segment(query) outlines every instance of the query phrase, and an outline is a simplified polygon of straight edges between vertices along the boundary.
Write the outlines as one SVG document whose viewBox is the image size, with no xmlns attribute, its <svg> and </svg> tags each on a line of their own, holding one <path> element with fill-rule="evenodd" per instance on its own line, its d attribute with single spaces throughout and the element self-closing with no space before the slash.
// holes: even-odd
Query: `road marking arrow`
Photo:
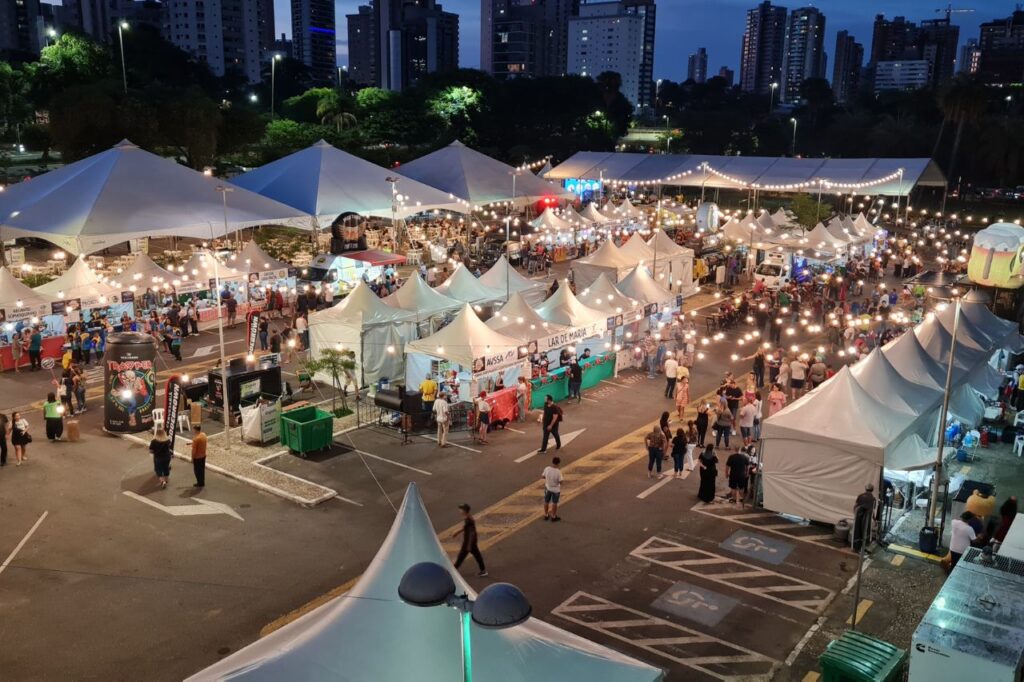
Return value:
<svg viewBox="0 0 1024 682">
<path fill-rule="evenodd" d="M 226 514 L 241 521 L 245 520 L 227 504 L 215 502 L 196 497 L 192 499 L 199 504 L 189 505 L 181 505 L 167 506 L 130 491 L 123 491 L 123 494 L 129 497 L 173 516 L 186 516 L 220 514 Z"/>
<path fill-rule="evenodd" d="M 576 431 L 571 432 L 560 435 L 561 444 L 563 448 L 569 444 L 587 429 L 581 429 Z M 541 453 L 535 450 L 515 460 L 516 463 L 521 463 Z M 549 438 L 549 445 L 553 444 L 553 438 Z"/>
</svg>

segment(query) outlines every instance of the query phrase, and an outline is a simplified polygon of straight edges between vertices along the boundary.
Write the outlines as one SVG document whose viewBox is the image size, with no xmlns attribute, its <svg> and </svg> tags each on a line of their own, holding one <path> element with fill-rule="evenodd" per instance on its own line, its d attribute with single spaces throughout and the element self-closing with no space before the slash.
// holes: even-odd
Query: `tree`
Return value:
<svg viewBox="0 0 1024 682">
<path fill-rule="evenodd" d="M 0 62 L 0 133 L 6 133 L 8 129 L 30 119 L 32 114 L 32 107 L 29 98 L 29 84 L 27 74 L 17 69 L 6 62 Z"/>
<path fill-rule="evenodd" d="M 23 142 L 29 150 L 42 152 L 41 163 L 44 165 L 49 163 L 52 144 L 52 139 L 48 127 L 37 124 L 31 124 L 24 127 L 21 131 L 21 138 Z"/>
<path fill-rule="evenodd" d="M 300 94 L 289 98 L 283 101 L 280 107 L 280 116 L 302 123 L 321 123 L 321 114 L 317 113 L 321 102 L 334 91 L 330 88 L 312 88 Z"/>
<path fill-rule="evenodd" d="M 337 405 L 337 395 L 341 394 L 341 409 L 347 414 L 351 413 L 347 403 L 347 386 L 355 381 L 353 374 L 356 366 L 354 350 L 323 348 L 317 358 L 309 358 L 303 365 L 304 370 L 313 376 L 319 373 L 326 373 L 331 379 L 331 384 L 334 391 L 332 395 L 332 411 L 337 416 L 345 416 L 340 414 Z"/>
<path fill-rule="evenodd" d="M 1013 178 L 1020 178 L 1024 165 L 1024 128 L 1020 119 L 1008 119 L 1000 116 L 999 119 L 990 121 L 983 127 L 980 137 L 977 157 L 984 161 L 985 167 L 998 182 L 999 186 L 1004 187 L 1014 184 Z"/>
<path fill-rule="evenodd" d="M 318 125 L 300 123 L 286 119 L 278 119 L 267 124 L 261 144 L 263 162 L 267 163 L 312 145 L 319 140 L 327 137 L 332 130 Z"/>
<path fill-rule="evenodd" d="M 358 118 L 350 111 L 354 106 L 350 98 L 337 89 L 329 89 L 318 100 L 316 108 L 316 114 L 321 124 L 333 124 L 339 134 L 344 128 L 355 126 Z"/>
<path fill-rule="evenodd" d="M 111 63 L 109 54 L 105 49 L 87 38 L 71 33 L 66 33 L 57 38 L 55 43 L 42 49 L 39 61 L 32 65 L 30 75 L 35 103 L 40 108 L 46 108 L 53 96 L 71 87 L 96 82 L 111 76 Z"/>
<path fill-rule="evenodd" d="M 947 176 L 951 182 L 956 182 L 955 170 L 957 158 L 964 130 L 967 125 L 976 123 L 986 108 L 989 93 L 986 87 L 977 81 L 969 78 L 956 78 L 942 97 L 941 106 L 945 119 L 957 124 L 956 130 L 947 170 Z"/>
<path fill-rule="evenodd" d="M 154 111 L 158 127 L 158 138 L 160 146 L 169 147 L 191 168 L 198 170 L 213 165 L 217 149 L 218 134 L 221 123 L 220 107 L 199 88 L 157 88 L 147 89 L 146 99 Z"/>
</svg>

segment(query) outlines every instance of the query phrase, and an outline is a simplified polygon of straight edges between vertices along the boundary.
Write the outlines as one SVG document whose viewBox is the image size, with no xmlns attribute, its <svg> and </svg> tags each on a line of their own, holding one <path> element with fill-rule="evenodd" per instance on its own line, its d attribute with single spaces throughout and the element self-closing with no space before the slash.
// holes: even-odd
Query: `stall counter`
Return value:
<svg viewBox="0 0 1024 682">
<path fill-rule="evenodd" d="M 532 391 L 531 404 L 531 409 L 539 409 L 543 407 L 547 395 L 551 395 L 556 403 L 568 397 L 568 367 L 563 367 L 550 372 L 545 376 L 537 377 L 531 380 Z M 586 389 L 597 385 L 600 381 L 609 379 L 614 375 L 615 365 L 615 353 L 603 353 L 581 361 L 583 371 L 582 388 Z"/>
<path fill-rule="evenodd" d="M 63 354 L 62 349 L 65 342 L 65 336 L 52 336 L 43 338 L 41 358 L 53 358 L 60 360 Z M 0 371 L 14 370 L 14 365 L 13 356 L 10 345 L 0 346 Z M 28 351 L 24 349 L 21 359 L 21 365 L 22 369 L 28 368 L 30 363 Z"/>
<path fill-rule="evenodd" d="M 492 423 L 499 421 L 515 421 L 518 416 L 518 408 L 517 391 L 514 386 L 487 394 L 485 399 L 491 407 L 490 418 Z"/>
</svg>

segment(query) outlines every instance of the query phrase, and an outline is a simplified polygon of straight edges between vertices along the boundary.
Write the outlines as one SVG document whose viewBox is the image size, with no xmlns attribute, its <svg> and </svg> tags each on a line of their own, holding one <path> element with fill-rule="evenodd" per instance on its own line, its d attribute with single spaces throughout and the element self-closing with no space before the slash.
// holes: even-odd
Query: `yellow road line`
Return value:
<svg viewBox="0 0 1024 682">
<path fill-rule="evenodd" d="M 925 553 L 910 547 L 893 544 L 888 545 L 889 550 L 897 553 L 924 559 L 936 562 L 942 561 L 943 557 L 941 556 Z"/>
<path fill-rule="evenodd" d="M 802 678 L 802 682 L 817 682 L 821 676 L 819 672 L 815 671 L 810 671 Z"/>
<path fill-rule="evenodd" d="M 563 480 L 573 479 L 573 484 L 561 492 L 560 507 L 605 480 L 634 463 L 647 457 L 642 439 L 653 426 L 649 423 L 601 447 L 563 467 Z M 475 514 L 478 529 L 483 536 L 485 527 L 492 532 L 478 542 L 481 549 L 488 549 L 543 516 L 539 493 L 543 483 L 538 481 L 523 488 Z M 260 637 L 267 635 L 303 616 L 351 589 L 359 579 L 361 574 L 262 627 Z M 446 551 L 453 551 L 459 546 L 452 543 L 463 524 L 459 523 L 437 534 Z M 636 446 L 637 453 L 608 457 L 610 452 Z M 687 412 L 714 395 L 713 391 L 688 404 Z M 493 517 L 501 517 L 502 523 L 487 523 Z M 581 467 L 592 471 L 573 472 Z M 531 508 L 527 500 L 536 500 Z"/>
<path fill-rule="evenodd" d="M 961 468 L 959 473 L 965 475 L 969 473 L 972 467 L 968 465 Z"/>
<path fill-rule="evenodd" d="M 853 623 L 853 616 L 849 617 L 846 622 L 847 625 L 855 625 L 863 620 L 864 616 L 873 604 L 873 600 L 862 599 L 858 605 L 856 611 L 856 623 Z"/>
<path fill-rule="evenodd" d="M 897 554 L 892 557 L 890 561 L 892 565 L 897 566 L 901 566 L 905 560 L 905 556 L 901 554 Z"/>
</svg>

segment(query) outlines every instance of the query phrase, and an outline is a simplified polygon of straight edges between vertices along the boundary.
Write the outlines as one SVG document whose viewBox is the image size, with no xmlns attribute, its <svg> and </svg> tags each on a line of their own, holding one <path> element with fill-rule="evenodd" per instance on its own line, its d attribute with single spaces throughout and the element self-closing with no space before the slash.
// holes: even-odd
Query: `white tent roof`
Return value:
<svg viewBox="0 0 1024 682">
<path fill-rule="evenodd" d="M 0 308 L 4 309 L 7 321 L 12 322 L 37 316 L 49 312 L 50 303 L 54 300 L 53 296 L 32 289 L 19 280 L 4 266 L 0 266 Z"/>
<path fill-rule="evenodd" d="M 267 254 L 254 240 L 249 240 L 238 254 L 233 254 L 229 260 L 229 265 L 239 271 L 247 274 L 268 272 L 278 270 L 287 269 L 289 264 L 276 259 Z"/>
<path fill-rule="evenodd" d="M 450 360 L 465 368 L 473 368 L 477 358 L 513 353 L 513 357 L 521 342 L 513 337 L 495 331 L 482 322 L 469 304 L 465 304 L 462 309 L 449 324 L 437 332 L 426 338 L 412 341 L 406 345 L 406 353 L 417 352 Z M 512 363 L 504 362 L 506 366 Z"/>
<path fill-rule="evenodd" d="M 764 229 L 772 231 L 777 230 L 777 225 L 767 210 L 765 210 L 757 217 L 756 222 Z"/>
<path fill-rule="evenodd" d="M 111 149 L 10 187 L 0 195 L 0 217 L 5 237 L 33 237 L 45 239 L 74 254 L 89 253 L 138 237 L 170 235 L 208 239 L 225 234 L 225 218 L 222 195 L 216 188 L 227 183 L 141 149 L 125 140 Z M 298 210 L 238 187 L 227 196 L 227 227 L 230 232 L 244 227 L 272 223 L 308 227 L 308 217 Z"/>
<path fill-rule="evenodd" d="M 623 255 L 618 247 L 609 239 L 603 242 L 593 253 L 584 258 L 578 259 L 575 263 L 601 267 L 618 268 L 629 268 L 635 265 L 635 261 Z"/>
<path fill-rule="evenodd" d="M 572 292 L 567 281 L 562 281 L 557 291 L 549 298 L 536 308 L 537 313 L 545 320 L 568 327 L 582 327 L 607 320 L 607 316 L 604 312 L 589 307 L 580 302 Z"/>
<path fill-rule="evenodd" d="M 565 327 L 549 322 L 540 316 L 526 301 L 520 293 L 513 293 L 509 301 L 488 320 L 485 324 L 492 329 L 521 340 L 535 339 L 540 336 L 554 334 Z"/>
<path fill-rule="evenodd" d="M 202 288 L 207 288 L 209 280 L 214 279 L 219 275 L 220 280 L 247 279 L 245 274 L 231 267 L 226 265 L 211 252 L 204 250 L 197 250 L 184 265 L 176 269 L 179 279 L 183 281 L 191 281 L 199 283 Z"/>
<path fill-rule="evenodd" d="M 825 228 L 827 232 L 837 239 L 847 244 L 858 243 L 863 241 L 860 234 L 855 230 L 848 229 L 841 218 L 837 216 L 825 223 Z"/>
<path fill-rule="evenodd" d="M 648 244 L 652 249 L 652 253 L 656 252 L 659 259 L 663 256 L 687 255 L 692 257 L 694 255 L 693 250 L 678 244 L 661 229 L 655 229 L 652 237 L 648 240 Z"/>
<path fill-rule="evenodd" d="M 637 307 L 638 303 L 621 292 L 611 281 L 605 273 L 601 273 L 595 281 L 577 295 L 577 299 L 583 304 L 594 309 L 599 310 L 609 315 L 614 315 L 627 312 Z"/>
<path fill-rule="evenodd" d="M 780 207 L 772 216 L 772 220 L 776 227 L 781 227 L 789 225 L 792 222 L 789 216 L 784 209 Z"/>
<path fill-rule="evenodd" d="M 901 375 L 893 366 L 881 349 L 876 348 L 864 359 L 852 366 L 851 373 L 860 386 L 877 401 L 891 409 L 914 417 L 932 408 L 942 395 L 940 390 L 915 383 Z"/>
<path fill-rule="evenodd" d="M 936 318 L 930 317 L 913 330 L 925 351 L 935 361 L 945 367 L 952 348 L 952 336 Z M 954 377 L 962 376 L 965 371 L 972 368 L 988 354 L 980 348 L 963 334 L 958 334 L 957 343 L 954 355 Z"/>
<path fill-rule="evenodd" d="M 524 276 L 514 268 L 510 268 L 506 257 L 502 254 L 493 266 L 481 275 L 479 282 L 487 287 L 505 292 L 507 288 L 510 292 L 522 292 L 526 300 L 530 302 L 540 302 L 543 298 L 545 291 L 545 286 L 543 282 L 533 281 Z"/>
<path fill-rule="evenodd" d="M 627 196 L 617 208 L 616 211 L 619 215 L 629 218 L 637 218 L 643 216 L 644 214 L 643 210 L 634 206 Z"/>
<path fill-rule="evenodd" d="M 878 229 L 868 220 L 861 211 L 854 219 L 854 226 L 860 231 L 865 234 L 873 235 Z"/>
<path fill-rule="evenodd" d="M 397 216 L 402 218 L 431 209 L 462 212 L 469 212 L 466 203 L 440 190 L 409 178 L 336 148 L 322 139 L 314 145 L 232 179 L 234 184 L 278 201 L 329 223 L 346 211 L 366 216 L 392 217 L 392 187 L 387 178 L 398 177 L 396 192 L 406 198 L 398 204 Z"/>
<path fill-rule="evenodd" d="M 649 263 L 653 260 L 654 254 L 653 250 L 643 239 L 639 233 L 634 233 L 619 249 L 620 254 L 631 260 L 634 263 L 644 262 Z"/>
<path fill-rule="evenodd" d="M 463 304 L 459 301 L 444 295 L 431 288 L 418 275 L 412 274 L 396 292 L 383 299 L 385 303 L 391 306 L 416 313 L 420 319 L 427 318 L 442 313 L 458 310 Z"/>
<path fill-rule="evenodd" d="M 961 313 L 964 318 L 971 321 L 982 333 L 1004 345 L 1009 350 L 1016 353 L 1024 352 L 1024 338 L 1017 333 L 1017 326 L 1014 322 L 1000 318 L 990 311 L 983 297 L 979 300 L 975 293 L 976 289 L 964 297 L 961 309 Z"/>
<path fill-rule="evenodd" d="M 134 261 L 120 272 L 111 275 L 107 281 L 112 285 L 123 291 L 135 286 L 140 292 L 144 292 L 146 288 L 162 288 L 165 284 L 169 285 L 179 278 L 176 274 L 162 267 L 156 263 L 145 253 L 138 253 Z"/>
<path fill-rule="evenodd" d="M 840 251 L 845 249 L 848 245 L 846 241 L 835 236 L 825 228 L 823 224 L 819 222 L 806 236 L 808 247 L 815 249 L 827 251 Z"/>
<path fill-rule="evenodd" d="M 882 351 L 891 364 L 902 376 L 915 383 L 933 389 L 944 390 L 945 380 L 945 372 L 940 365 L 933 360 L 921 345 L 917 337 L 913 332 L 909 331 L 883 347 Z"/>
<path fill-rule="evenodd" d="M 115 296 L 119 302 L 119 289 L 101 281 L 100 277 L 89 267 L 84 258 L 79 257 L 61 276 L 36 288 L 39 293 L 66 300 L 73 299 L 82 299 L 83 306 L 88 302 L 112 300 Z"/>
<path fill-rule="evenodd" d="M 189 678 L 191 682 L 228 680 L 312 682 L 316 680 L 334 680 L 338 682 L 415 680 L 419 682 L 449 682 L 462 678 L 459 613 L 447 607 L 426 608 L 407 605 L 398 598 L 397 589 L 406 570 L 419 562 L 434 562 L 450 570 L 458 594 L 477 596 L 451 564 L 439 542 L 415 484 L 410 484 L 390 531 L 367 570 L 350 591 Z M 503 631 L 471 626 L 473 676 L 478 679 L 506 682 L 534 682 L 555 676 L 591 682 L 656 682 L 664 677 L 662 671 L 533 618 L 520 625 Z"/>
<path fill-rule="evenodd" d="M 571 195 L 558 186 L 528 173 L 523 173 L 512 167 L 465 146 L 458 140 L 448 146 L 403 165 L 399 169 L 402 175 L 451 194 L 476 206 L 480 206 L 496 202 L 514 200 L 519 204 L 528 203 L 547 197 L 567 197 Z M 516 174 L 515 193 L 513 198 L 513 174 Z"/>
<path fill-rule="evenodd" d="M 573 208 L 572 206 L 567 206 L 561 211 L 560 216 L 562 219 L 567 221 L 570 225 L 583 226 L 591 225 L 594 221 L 590 218 L 584 216 Z"/>
<path fill-rule="evenodd" d="M 415 320 L 414 313 L 387 305 L 383 300 L 376 295 L 364 281 L 360 280 L 352 291 L 334 306 L 317 311 L 309 315 L 309 325 L 337 323 L 351 324 L 364 328 L 372 326 L 411 321 Z"/>
<path fill-rule="evenodd" d="M 465 266 L 460 264 L 446 281 L 436 287 L 435 291 L 463 303 L 475 304 L 500 300 L 504 300 L 506 296 L 505 288 L 490 287 L 484 284 L 470 272 Z"/>
<path fill-rule="evenodd" d="M 581 215 L 586 218 L 595 223 L 601 224 L 609 221 L 609 219 L 599 211 L 595 203 L 591 202 L 582 210 Z"/>
<path fill-rule="evenodd" d="M 629 274 L 618 283 L 619 290 L 627 296 L 645 304 L 656 303 L 660 304 L 675 299 L 674 295 L 655 281 L 644 266 L 638 264 Z"/>
<path fill-rule="evenodd" d="M 551 207 L 547 207 L 542 214 L 530 222 L 531 226 L 538 229 L 546 229 L 556 231 L 566 230 L 571 232 L 572 226 L 568 221 L 557 215 Z"/>
</svg>

